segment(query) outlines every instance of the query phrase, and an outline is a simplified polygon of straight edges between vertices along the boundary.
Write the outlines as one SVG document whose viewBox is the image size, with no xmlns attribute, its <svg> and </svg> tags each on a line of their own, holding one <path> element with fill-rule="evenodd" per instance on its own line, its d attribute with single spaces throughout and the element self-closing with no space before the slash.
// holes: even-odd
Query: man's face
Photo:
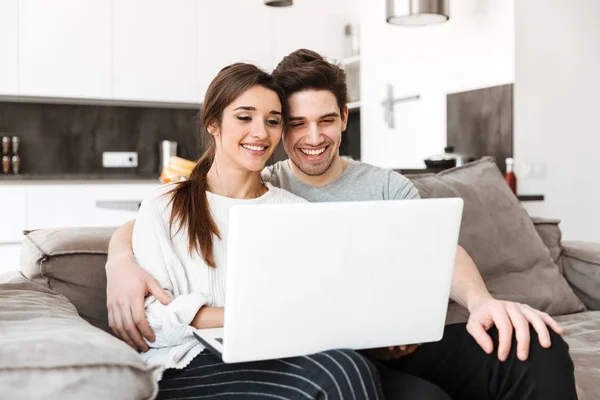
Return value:
<svg viewBox="0 0 600 400">
<path fill-rule="evenodd" d="M 347 121 L 347 110 L 341 112 L 333 93 L 326 90 L 308 90 L 292 94 L 288 100 L 290 118 L 284 136 L 283 142 L 286 153 L 290 159 L 300 171 L 309 176 L 319 176 L 326 173 L 334 161 L 338 158 L 342 132 L 346 129 Z"/>
</svg>

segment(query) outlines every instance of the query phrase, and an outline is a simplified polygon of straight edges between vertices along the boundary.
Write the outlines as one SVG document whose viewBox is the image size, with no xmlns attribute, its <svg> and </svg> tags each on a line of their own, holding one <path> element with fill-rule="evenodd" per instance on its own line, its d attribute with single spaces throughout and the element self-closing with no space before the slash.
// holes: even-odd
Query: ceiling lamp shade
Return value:
<svg viewBox="0 0 600 400">
<path fill-rule="evenodd" d="M 283 7 L 292 6 L 293 4 L 293 0 L 264 0 L 264 4 L 267 6 L 276 7 Z"/>
<path fill-rule="evenodd" d="M 387 11 L 386 18 L 387 22 L 394 25 L 411 26 L 422 26 L 444 22 L 449 19 L 449 0 L 387 0 Z"/>
</svg>

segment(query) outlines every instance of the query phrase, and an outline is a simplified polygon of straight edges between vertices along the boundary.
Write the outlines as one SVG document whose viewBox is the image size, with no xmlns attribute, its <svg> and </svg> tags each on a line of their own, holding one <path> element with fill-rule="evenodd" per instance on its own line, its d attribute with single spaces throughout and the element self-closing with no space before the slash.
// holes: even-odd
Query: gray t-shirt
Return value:
<svg viewBox="0 0 600 400">
<path fill-rule="evenodd" d="M 392 170 L 379 168 L 365 163 L 351 161 L 347 168 L 337 179 L 321 188 L 305 184 L 294 175 L 289 166 L 287 159 L 266 168 L 262 173 L 263 180 L 270 183 L 274 186 L 284 189 L 311 202 L 350 201 L 418 199 L 419 195 L 417 189 L 407 178 Z"/>
</svg>

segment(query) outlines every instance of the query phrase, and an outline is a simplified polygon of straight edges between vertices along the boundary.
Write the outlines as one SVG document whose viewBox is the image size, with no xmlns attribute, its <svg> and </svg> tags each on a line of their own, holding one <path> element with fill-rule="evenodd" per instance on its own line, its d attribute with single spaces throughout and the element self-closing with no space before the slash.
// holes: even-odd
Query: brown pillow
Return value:
<svg viewBox="0 0 600 400">
<path fill-rule="evenodd" d="M 24 276 L 53 290 L 67 297 L 77 309 L 80 316 L 93 325 L 107 332 L 113 334 L 108 325 L 106 302 L 106 279 L 105 268 L 109 239 L 116 228 L 83 228 L 68 228 L 46 229 L 25 232 L 21 253 L 21 269 Z"/>
<path fill-rule="evenodd" d="M 553 315 L 567 314 L 582 311 L 584 306 L 571 289 L 555 264 L 549 251 L 538 234 L 530 217 L 506 184 L 501 173 L 494 162 L 488 157 L 465 166 L 444 171 L 434 176 L 415 177 L 411 180 L 417 188 L 422 198 L 443 197 L 460 197 L 465 201 L 459 243 L 472 257 L 483 277 L 487 287 L 493 296 L 500 299 L 524 303 Z M 449 309 L 448 322 L 465 322 L 468 312 L 454 304 Z"/>
<path fill-rule="evenodd" d="M 559 225 L 561 221 L 557 219 L 548 219 L 536 217 L 531 217 L 537 232 L 545 245 L 549 250 L 552 258 L 559 268 L 560 272 L 564 275 L 563 269 L 562 258 L 563 249 L 561 244 L 562 240 L 562 232 L 558 225 Z"/>
</svg>

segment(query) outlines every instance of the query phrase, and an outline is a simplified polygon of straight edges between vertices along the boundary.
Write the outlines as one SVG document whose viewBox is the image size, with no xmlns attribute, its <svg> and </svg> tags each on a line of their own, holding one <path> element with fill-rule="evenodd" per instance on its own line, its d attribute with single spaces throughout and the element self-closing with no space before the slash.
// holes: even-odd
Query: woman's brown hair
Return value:
<svg viewBox="0 0 600 400">
<path fill-rule="evenodd" d="M 278 95 L 283 108 L 284 100 L 282 91 L 275 83 L 272 77 L 254 65 L 242 63 L 236 63 L 222 69 L 209 85 L 199 115 L 200 130 L 203 141 L 209 141 L 206 149 L 191 173 L 189 179 L 177 183 L 175 188 L 169 192 L 172 196 L 171 200 L 172 208 L 170 219 L 170 229 L 173 236 L 173 225 L 178 222 L 179 226 L 176 233 L 185 225 L 188 229 L 188 245 L 190 253 L 198 251 L 208 266 L 216 267 L 213 251 L 213 234 L 221 239 L 219 230 L 212 216 L 206 193 L 210 188 L 207 181 L 207 175 L 214 161 L 216 148 L 214 137 L 207 132 L 210 125 L 221 125 L 224 109 L 249 89 L 257 85 L 275 91 Z"/>
</svg>

